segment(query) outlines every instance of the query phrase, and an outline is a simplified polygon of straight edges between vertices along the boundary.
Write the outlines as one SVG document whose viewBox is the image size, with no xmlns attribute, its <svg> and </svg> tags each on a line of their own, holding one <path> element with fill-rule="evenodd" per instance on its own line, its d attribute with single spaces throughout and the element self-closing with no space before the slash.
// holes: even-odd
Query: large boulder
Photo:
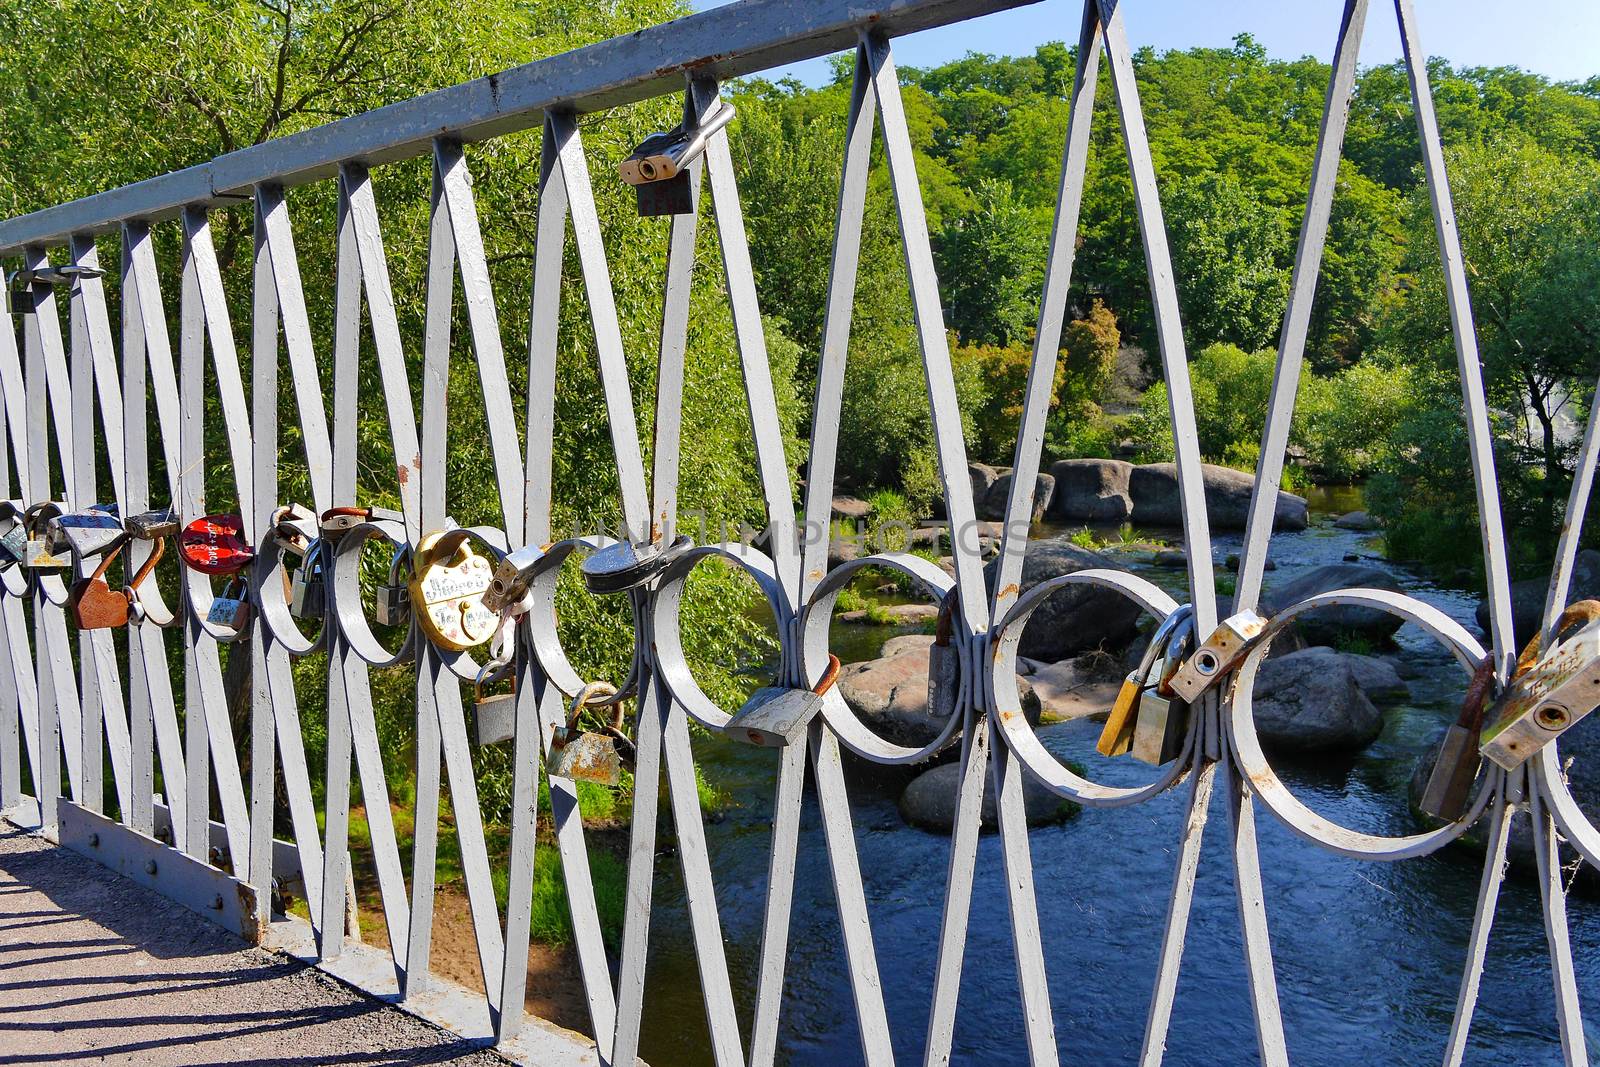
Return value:
<svg viewBox="0 0 1600 1067">
<path fill-rule="evenodd" d="M 1535 578 L 1512 583 L 1511 594 L 1515 644 L 1520 648 L 1540 629 L 1548 585 L 1548 578 Z M 1600 551 L 1584 548 L 1576 557 L 1567 601 L 1567 605 L 1583 599 L 1600 598 Z M 1483 599 L 1476 610 L 1476 621 L 1481 630 L 1487 633 L 1489 629 L 1489 603 Z"/>
<path fill-rule="evenodd" d="M 1331 658 L 1313 649 L 1267 658 L 1257 673 L 1252 698 L 1254 724 L 1263 748 L 1274 753 L 1300 754 L 1361 749 L 1377 738 L 1382 728 L 1382 714 L 1364 693 L 1349 665 L 1341 659 Z"/>
<path fill-rule="evenodd" d="M 980 519 L 1005 520 L 1013 476 L 1011 472 L 998 475 L 982 497 L 977 499 L 977 511 Z M 1055 480 L 1052 475 L 1040 473 L 1037 477 L 1030 515 L 1030 523 L 1036 523 L 1045 516 L 1055 490 Z"/>
<path fill-rule="evenodd" d="M 1182 518 L 1176 465 L 1171 463 L 1134 466 L 1129 477 L 1129 493 L 1132 503 L 1131 520 L 1139 524 L 1162 526 L 1181 526 Z M 1202 478 L 1210 527 L 1215 530 L 1242 530 L 1246 524 L 1256 478 L 1252 474 L 1212 464 L 1202 464 Z M 1273 526 L 1281 530 L 1304 530 L 1308 523 L 1307 501 L 1296 495 L 1279 491 Z"/>
<path fill-rule="evenodd" d="M 1343 514 L 1334 521 L 1334 525 L 1338 528 L 1356 531 L 1374 531 L 1380 528 L 1379 523 L 1367 511 L 1358 510 Z"/>
<path fill-rule="evenodd" d="M 1276 641 L 1273 646 L 1274 655 L 1263 666 L 1263 671 L 1269 663 L 1291 660 L 1317 665 L 1328 671 L 1348 670 L 1360 690 L 1374 703 L 1389 704 L 1406 699 L 1409 695 L 1409 689 L 1393 663 L 1382 657 L 1340 652 L 1324 646 L 1312 646 L 1299 651 L 1281 648 Z"/>
<path fill-rule="evenodd" d="M 938 833 L 952 833 L 956 815 L 963 768 L 960 763 L 947 763 L 924 771 L 905 788 L 899 803 L 899 809 L 906 823 Z M 1077 804 L 1050 791 L 1028 775 L 1023 775 L 1023 794 L 1027 825 L 1037 826 L 1060 822 L 1078 813 Z M 991 832 L 997 827 L 997 810 L 992 775 L 983 773 L 984 793 L 982 804 L 982 829 Z"/>
<path fill-rule="evenodd" d="M 1273 586 L 1262 595 L 1261 603 L 1268 613 L 1274 613 L 1319 593 L 1346 588 L 1373 588 L 1397 592 L 1402 591 L 1402 586 L 1390 572 L 1370 565 L 1357 563 L 1338 563 L 1313 568 L 1288 581 Z M 1399 617 L 1376 608 L 1340 605 L 1321 608 L 1297 618 L 1295 628 L 1306 643 L 1314 645 L 1334 644 L 1351 636 L 1359 636 L 1373 642 L 1386 642 L 1405 621 Z"/>
<path fill-rule="evenodd" d="M 1040 605 L 1029 621 L 1021 640 L 1019 655 L 1036 660 L 1057 661 L 1093 649 L 1119 650 L 1134 638 L 1141 611 L 1132 600 L 1113 590 L 1091 585 L 1072 585 L 1055 592 Z M 1051 539 L 1030 543 L 1025 559 L 1019 594 L 1053 578 L 1091 568 L 1116 568 L 1110 560 L 1093 550 L 1082 548 L 1064 539 Z M 995 578 L 995 562 L 985 566 L 986 581 L 992 595 Z"/>
<path fill-rule="evenodd" d="M 1130 519 L 1134 509 L 1128 487 L 1133 465 L 1125 461 L 1110 459 L 1064 459 L 1051 465 L 1050 472 L 1055 481 L 1055 491 L 1049 514 L 1057 519 L 1089 522 L 1121 523 Z"/>
<path fill-rule="evenodd" d="M 908 747 L 920 748 L 932 742 L 944 728 L 945 721 L 930 714 L 927 699 L 929 671 L 929 645 L 906 643 L 884 648 L 887 654 L 878 659 L 845 665 L 841 670 L 836 685 L 847 705 L 873 731 L 890 742 Z M 1019 680 L 1024 715 L 1030 723 L 1038 724 L 1041 703 L 1025 680 Z"/>
</svg>

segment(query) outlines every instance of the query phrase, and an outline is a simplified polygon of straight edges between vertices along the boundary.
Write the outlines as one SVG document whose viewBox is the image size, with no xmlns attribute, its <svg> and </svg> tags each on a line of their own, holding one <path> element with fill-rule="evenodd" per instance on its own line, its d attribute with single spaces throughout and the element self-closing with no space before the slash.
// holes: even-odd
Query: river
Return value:
<svg viewBox="0 0 1600 1067">
<path fill-rule="evenodd" d="M 1481 869 L 1481 858 L 1462 848 L 1392 865 L 1346 860 L 1299 839 L 1258 806 L 1263 876 L 1282 1014 L 1292 1063 L 1314 1065 L 1432 1062 L 1440 1058 L 1454 1007 Z M 1174 849 L 1186 786 L 1131 809 L 1096 811 L 1030 833 L 1030 842 L 1058 1044 L 1063 1063 L 1128 1063 L 1138 1058 L 1173 873 Z M 851 781 L 852 812 L 897 1062 L 918 1063 L 924 1043 L 950 839 L 905 826 L 895 808 L 901 782 Z M 1414 760 L 1461 693 L 1462 675 L 1428 636 L 1408 625 L 1396 637 L 1412 696 L 1388 710 L 1381 739 L 1356 757 L 1278 766 L 1284 781 L 1317 810 L 1357 829 L 1396 834 L 1413 830 L 1404 795 Z M 1255 1063 L 1256 1052 L 1219 785 L 1208 825 L 1169 1040 L 1168 1065 Z M 809 797 L 804 816 L 780 1040 L 780 1064 L 843 1067 L 861 1062 L 855 1015 L 817 810 Z M 775 754 L 701 739 L 696 750 L 707 777 L 735 801 L 707 833 L 735 993 L 746 1042 L 762 931 Z M 1522 1065 L 1561 1062 L 1538 893 L 1531 879 L 1512 875 L 1502 893 L 1466 1062 Z M 985 834 L 980 844 L 952 1063 L 998 1066 L 1027 1063 L 998 837 Z M 659 857 L 643 1056 L 656 1067 L 697 1067 L 711 1061 L 676 853 Z M 1353 553 L 1395 573 L 1412 593 L 1473 629 L 1473 596 L 1436 587 L 1378 558 L 1369 536 L 1316 521 L 1308 531 L 1275 536 L 1270 584 Z M 1136 782 L 1149 769 L 1094 754 L 1095 723 L 1069 721 L 1040 728 L 1046 747 L 1110 783 Z M 1575 893 L 1569 912 L 1580 994 L 1600 986 L 1600 906 Z M 1128 560 L 1130 567 L 1178 593 L 1185 576 Z M 1318 494 L 1313 516 L 1358 506 L 1351 497 Z M 1237 533 L 1214 537 L 1217 561 L 1240 548 Z"/>
</svg>

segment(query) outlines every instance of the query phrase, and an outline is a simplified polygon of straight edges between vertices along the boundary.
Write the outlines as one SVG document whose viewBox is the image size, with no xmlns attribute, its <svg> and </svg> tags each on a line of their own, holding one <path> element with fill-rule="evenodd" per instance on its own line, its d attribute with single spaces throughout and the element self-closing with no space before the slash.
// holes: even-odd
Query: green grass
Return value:
<svg viewBox="0 0 1600 1067">
<path fill-rule="evenodd" d="M 535 851 L 530 924 L 531 937 L 535 942 L 555 946 L 570 944 L 574 934 L 563 862 L 558 848 L 552 843 L 541 842 Z M 602 934 L 607 943 L 615 947 L 622 929 L 626 894 L 626 866 L 622 858 L 606 850 L 590 848 L 589 853 L 589 868 Z M 503 909 L 508 896 L 507 871 L 503 865 L 495 865 L 491 874 L 497 900 Z"/>
<path fill-rule="evenodd" d="M 1338 652 L 1361 655 L 1374 655 L 1377 651 L 1377 646 L 1370 638 L 1356 631 L 1344 630 L 1335 635 L 1333 646 Z"/>
</svg>

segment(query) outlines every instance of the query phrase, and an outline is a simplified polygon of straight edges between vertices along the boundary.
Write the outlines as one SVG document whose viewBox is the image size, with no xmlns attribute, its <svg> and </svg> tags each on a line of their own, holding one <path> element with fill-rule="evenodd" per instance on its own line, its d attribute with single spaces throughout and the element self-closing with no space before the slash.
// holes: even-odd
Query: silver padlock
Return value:
<svg viewBox="0 0 1600 1067">
<path fill-rule="evenodd" d="M 486 695 L 482 691 L 485 684 L 494 680 L 489 676 L 511 665 L 505 660 L 489 660 L 478 672 L 474 685 L 474 731 L 477 745 L 481 747 L 513 739 L 515 735 L 516 715 L 516 689 L 514 676 L 511 691 Z"/>
<path fill-rule="evenodd" d="M 326 586 L 320 541 L 304 557 L 294 572 L 291 583 L 290 610 L 294 617 L 304 620 L 321 618 L 325 612 L 326 602 Z"/>
<path fill-rule="evenodd" d="M 612 719 L 604 731 L 582 731 L 577 728 L 585 706 L 598 699 L 616 696 L 616 688 L 605 682 L 593 682 L 583 687 L 573 699 L 566 724 L 554 728 L 546 763 L 547 773 L 552 776 L 613 786 L 620 784 L 625 761 L 631 762 L 633 747 L 622 730 L 622 711 L 620 702 L 614 705 Z"/>
<path fill-rule="evenodd" d="M 1243 658 L 1265 629 L 1267 621 L 1255 611 L 1247 609 L 1222 621 L 1195 653 L 1178 669 L 1171 682 L 1172 689 L 1186 701 L 1194 702 L 1235 664 Z"/>
<path fill-rule="evenodd" d="M 176 537 L 181 527 L 176 511 L 170 507 L 146 512 L 136 516 L 130 516 L 125 523 L 125 529 L 130 537 L 141 540 L 155 540 L 166 537 Z"/>
<path fill-rule="evenodd" d="M 118 547 L 127 539 L 115 504 L 95 506 L 85 511 L 58 515 L 49 519 L 45 526 L 45 539 L 48 550 L 57 553 L 71 553 L 82 559 L 97 557 Z"/>
<path fill-rule="evenodd" d="M 1518 670 L 1486 716 L 1480 738 L 1482 756 L 1511 771 L 1589 714 L 1600 701 L 1600 603 L 1584 600 L 1567 608 L 1556 625 L 1557 635 L 1581 620 L 1585 623 L 1577 633 L 1556 643 L 1535 661 L 1531 658 L 1539 652 L 1538 638 L 1521 655 Z"/>
<path fill-rule="evenodd" d="M 507 606 L 516 604 L 526 595 L 537 566 L 544 557 L 547 546 L 535 546 L 529 545 L 509 554 L 499 561 L 489 587 L 482 597 L 483 606 L 490 611 L 499 614 L 504 612 Z"/>
<path fill-rule="evenodd" d="M 1177 758 L 1181 753 L 1190 722 L 1191 704 L 1178 695 L 1172 684 L 1189 652 L 1193 630 L 1192 619 L 1186 618 L 1170 635 L 1162 656 L 1145 676 L 1146 683 L 1140 694 L 1130 752 L 1135 759 L 1154 766 L 1161 766 Z"/>
<path fill-rule="evenodd" d="M 250 616 L 250 607 L 247 589 L 242 579 L 235 578 L 229 581 L 221 596 L 214 598 L 207 614 L 207 622 L 241 632 L 248 623 Z"/>
<path fill-rule="evenodd" d="M 686 535 L 679 535 L 671 544 L 664 546 L 658 542 L 636 545 L 625 541 L 615 543 L 597 551 L 583 560 L 580 568 L 587 588 L 592 593 L 600 595 L 624 592 L 647 583 L 691 547 L 694 542 Z"/>
<path fill-rule="evenodd" d="M 725 736 L 763 747 L 785 747 L 803 740 L 812 719 L 820 710 L 824 696 L 836 682 L 840 667 L 839 659 L 830 653 L 828 666 L 819 682 L 811 689 L 772 686 L 758 689 L 722 729 Z"/>
<path fill-rule="evenodd" d="M 398 627 L 408 626 L 410 621 L 411 599 L 408 583 L 401 576 L 401 566 L 410 559 L 410 547 L 400 547 L 392 558 L 387 581 L 375 588 L 375 619 L 380 625 Z"/>
<path fill-rule="evenodd" d="M 68 554 L 51 552 L 44 537 L 31 537 L 26 540 L 22 562 L 22 566 L 37 570 L 63 570 L 71 567 L 71 560 Z"/>
<path fill-rule="evenodd" d="M 0 535 L 0 571 L 21 562 L 27 549 L 26 533 L 20 523 L 13 522 L 11 526 Z"/>
</svg>

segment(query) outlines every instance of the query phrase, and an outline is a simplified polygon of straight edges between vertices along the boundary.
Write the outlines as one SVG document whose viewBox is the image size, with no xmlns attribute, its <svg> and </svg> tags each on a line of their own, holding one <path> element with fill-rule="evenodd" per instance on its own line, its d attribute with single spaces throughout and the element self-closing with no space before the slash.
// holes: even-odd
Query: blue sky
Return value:
<svg viewBox="0 0 1600 1067">
<path fill-rule="evenodd" d="M 1456 65 L 1513 65 L 1559 80 L 1581 80 L 1600 73 L 1600 0 L 1528 0 L 1514 4 L 1484 0 L 1414 0 L 1423 49 Z M 1274 57 L 1293 58 L 1308 54 L 1330 59 L 1343 5 L 1341 0 L 1124 0 L 1122 8 L 1131 44 L 1163 49 L 1229 45 L 1236 34 L 1249 31 Z M 1082 0 L 1045 0 L 1037 4 L 897 40 L 894 52 L 900 65 L 931 66 L 975 51 L 1004 55 L 1031 54 L 1037 43 L 1075 38 Z M 1399 59 L 1400 51 L 1392 4 L 1373 0 L 1361 52 L 1363 66 Z M 790 74 L 811 85 L 827 81 L 830 72 L 824 61 L 816 60 L 771 72 L 773 77 Z M 720 6 L 730 0 L 692 0 L 697 9 Z"/>
</svg>

